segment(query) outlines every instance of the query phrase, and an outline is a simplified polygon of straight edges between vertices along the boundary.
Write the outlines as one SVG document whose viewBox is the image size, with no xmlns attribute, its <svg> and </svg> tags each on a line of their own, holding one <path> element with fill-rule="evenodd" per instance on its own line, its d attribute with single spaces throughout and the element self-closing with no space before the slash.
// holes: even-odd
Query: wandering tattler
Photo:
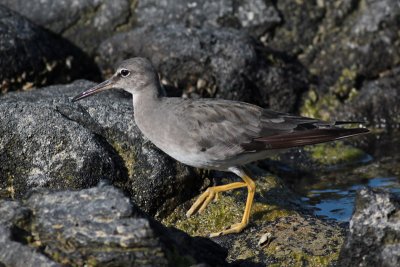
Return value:
<svg viewBox="0 0 400 267">
<path fill-rule="evenodd" d="M 148 60 L 143 58 L 132 58 L 122 62 L 113 76 L 109 79 L 85 91 L 72 99 L 76 101 L 105 90 L 113 88 L 121 88 L 133 95 L 134 118 L 137 125 L 144 135 L 160 149 L 178 161 L 193 167 L 232 172 L 241 178 L 244 182 L 236 182 L 225 185 L 209 187 L 206 191 L 202 193 L 189 210 L 186 216 L 190 216 L 197 211 L 202 212 L 218 193 L 238 188 L 247 187 L 248 195 L 242 221 L 221 232 L 210 234 L 214 236 L 241 232 L 248 223 L 256 186 L 252 179 L 246 174 L 242 166 L 248 163 L 266 158 L 280 150 L 336 140 L 368 132 L 366 128 L 342 128 L 337 125 L 353 122 L 327 122 L 316 119 L 292 115 L 269 110 L 250 104 L 242 102 L 216 99 L 201 99 L 197 100 L 165 97 L 157 74 Z"/>
</svg>

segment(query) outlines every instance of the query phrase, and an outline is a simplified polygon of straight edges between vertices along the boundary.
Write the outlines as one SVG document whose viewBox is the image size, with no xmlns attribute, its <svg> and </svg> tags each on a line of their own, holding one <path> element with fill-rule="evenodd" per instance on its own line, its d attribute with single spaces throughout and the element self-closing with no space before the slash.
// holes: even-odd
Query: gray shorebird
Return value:
<svg viewBox="0 0 400 267">
<path fill-rule="evenodd" d="M 230 184 L 210 187 L 198 197 L 187 213 L 188 217 L 197 212 L 202 212 L 210 202 L 220 192 L 246 187 L 248 191 L 247 199 L 242 221 L 225 230 L 210 235 L 215 236 L 241 232 L 248 224 L 256 186 L 252 179 L 246 174 L 242 166 L 248 163 L 266 158 L 279 150 L 331 141 L 369 132 L 364 128 L 342 128 L 337 125 L 353 122 L 329 122 L 272 111 L 250 104 L 242 102 L 217 99 L 201 99 L 197 100 L 166 97 L 163 91 L 157 74 L 152 65 L 146 58 L 132 58 L 122 62 L 111 78 L 89 89 L 74 97 L 74 102 L 102 91 L 113 88 L 120 88 L 132 94 L 135 122 L 143 134 L 160 149 L 173 158 L 185 164 L 198 168 L 232 172 L 241 178 L 243 182 L 234 182 Z"/>
</svg>

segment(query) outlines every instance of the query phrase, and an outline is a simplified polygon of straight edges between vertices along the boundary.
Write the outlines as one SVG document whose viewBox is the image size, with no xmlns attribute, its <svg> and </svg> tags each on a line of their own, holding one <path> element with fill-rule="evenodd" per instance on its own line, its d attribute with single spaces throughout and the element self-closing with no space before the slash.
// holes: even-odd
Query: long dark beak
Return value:
<svg viewBox="0 0 400 267">
<path fill-rule="evenodd" d="M 115 82 L 111 79 L 109 79 L 81 93 L 73 98 L 72 101 L 73 102 L 77 101 L 82 99 L 100 92 L 109 89 L 111 89 L 114 83 Z"/>
</svg>

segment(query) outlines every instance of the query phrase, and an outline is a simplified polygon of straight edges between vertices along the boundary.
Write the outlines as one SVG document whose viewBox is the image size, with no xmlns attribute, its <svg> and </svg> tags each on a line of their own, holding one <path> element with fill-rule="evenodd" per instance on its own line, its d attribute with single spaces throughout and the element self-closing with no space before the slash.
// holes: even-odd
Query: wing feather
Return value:
<svg viewBox="0 0 400 267">
<path fill-rule="evenodd" d="M 340 139 L 346 137 L 368 132 L 368 129 L 360 128 L 346 129 L 337 127 L 334 123 L 327 122 L 316 119 L 292 115 L 268 110 L 248 103 L 219 100 L 215 101 L 209 99 L 205 100 L 195 100 L 182 102 L 182 108 L 185 114 L 185 127 L 195 132 L 189 134 L 195 135 L 199 146 L 202 150 L 215 155 L 215 159 L 220 159 L 224 157 L 231 157 L 246 153 L 251 153 L 269 149 L 281 149 L 320 143 Z M 343 124 L 342 121 L 337 124 Z"/>
</svg>

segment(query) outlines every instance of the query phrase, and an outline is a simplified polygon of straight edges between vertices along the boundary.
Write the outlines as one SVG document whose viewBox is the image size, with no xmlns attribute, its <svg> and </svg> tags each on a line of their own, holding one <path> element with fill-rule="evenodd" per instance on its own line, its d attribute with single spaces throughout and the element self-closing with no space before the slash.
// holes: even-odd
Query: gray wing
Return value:
<svg viewBox="0 0 400 267">
<path fill-rule="evenodd" d="M 246 103 L 233 101 L 213 100 L 204 100 L 184 101 L 176 107 L 181 110 L 178 114 L 184 114 L 181 125 L 195 141 L 200 151 L 206 152 L 210 155 L 214 154 L 216 159 L 219 159 L 239 155 L 245 153 L 252 153 L 268 149 L 278 149 L 287 148 L 329 141 L 355 134 L 351 129 L 344 129 L 336 127 L 331 123 L 326 122 L 311 118 L 296 116 L 284 113 L 276 112 Z"/>
</svg>

